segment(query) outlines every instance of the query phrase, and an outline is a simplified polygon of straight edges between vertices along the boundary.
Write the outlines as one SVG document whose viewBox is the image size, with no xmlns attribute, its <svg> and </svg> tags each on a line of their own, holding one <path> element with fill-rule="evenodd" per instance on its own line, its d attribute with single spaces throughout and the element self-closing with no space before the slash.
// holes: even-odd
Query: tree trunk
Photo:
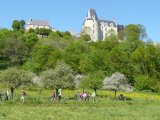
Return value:
<svg viewBox="0 0 160 120">
<path fill-rule="evenodd" d="M 14 93 L 14 88 L 12 87 L 10 88 L 11 92 L 11 99 L 13 102 L 13 98 L 14 96 L 13 97 Z"/>
<path fill-rule="evenodd" d="M 83 88 L 83 94 L 84 92 L 84 86 Z"/>
<path fill-rule="evenodd" d="M 56 89 L 56 98 L 58 95 L 58 89 Z"/>
<path fill-rule="evenodd" d="M 97 90 L 98 89 L 94 88 L 94 91 L 97 95 Z"/>
</svg>

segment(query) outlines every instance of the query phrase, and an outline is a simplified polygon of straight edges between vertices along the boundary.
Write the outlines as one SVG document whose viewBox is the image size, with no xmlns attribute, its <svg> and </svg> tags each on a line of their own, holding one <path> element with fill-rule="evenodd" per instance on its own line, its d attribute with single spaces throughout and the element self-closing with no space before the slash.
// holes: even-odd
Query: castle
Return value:
<svg viewBox="0 0 160 120">
<path fill-rule="evenodd" d="M 33 20 L 31 17 L 29 22 L 27 22 L 26 26 L 26 30 L 29 30 L 30 28 L 34 29 L 39 28 L 51 29 L 53 31 L 57 31 L 49 25 L 49 21 L 47 20 Z"/>
<path fill-rule="evenodd" d="M 89 9 L 85 20 L 82 27 L 82 33 L 90 35 L 92 41 L 106 40 L 104 39 L 109 36 L 114 34 L 117 35 L 118 35 L 119 31 L 123 30 L 123 25 L 117 25 L 117 24 L 114 20 L 110 21 L 111 20 L 105 20 L 99 19 L 97 15 L 95 10 L 93 9 Z"/>
</svg>

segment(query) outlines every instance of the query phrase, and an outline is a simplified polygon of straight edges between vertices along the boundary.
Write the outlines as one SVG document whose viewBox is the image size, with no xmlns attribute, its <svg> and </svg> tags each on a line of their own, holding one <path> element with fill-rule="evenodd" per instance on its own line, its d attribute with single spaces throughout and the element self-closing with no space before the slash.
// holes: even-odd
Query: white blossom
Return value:
<svg viewBox="0 0 160 120">
<path fill-rule="evenodd" d="M 75 88 L 78 88 L 79 85 L 81 80 L 83 77 L 83 75 L 79 74 L 78 74 L 74 76 Z"/>
<path fill-rule="evenodd" d="M 102 89 L 119 90 L 130 92 L 133 90 L 132 86 L 129 84 L 128 83 L 126 78 L 125 75 L 117 72 L 118 73 L 114 73 L 111 77 L 106 77 L 103 82 L 103 86 Z"/>
</svg>

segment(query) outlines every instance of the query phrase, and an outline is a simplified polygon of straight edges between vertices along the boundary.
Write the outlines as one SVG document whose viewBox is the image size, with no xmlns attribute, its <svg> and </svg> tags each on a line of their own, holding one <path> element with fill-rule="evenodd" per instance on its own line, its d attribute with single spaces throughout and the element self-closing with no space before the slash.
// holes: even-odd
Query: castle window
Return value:
<svg viewBox="0 0 160 120">
<path fill-rule="evenodd" d="M 101 26 L 101 30 L 103 30 L 103 26 Z"/>
<path fill-rule="evenodd" d="M 113 27 L 113 23 L 112 24 L 111 22 L 110 27 Z"/>
<path fill-rule="evenodd" d="M 93 23 L 93 27 L 94 29 L 94 25 Z"/>
<path fill-rule="evenodd" d="M 92 17 L 94 21 L 95 17 L 95 16 L 93 15 Z"/>
<path fill-rule="evenodd" d="M 108 26 L 107 22 L 106 24 L 105 22 L 105 26 Z"/>
<path fill-rule="evenodd" d="M 94 35 L 94 31 L 93 29 L 93 33 Z"/>
<path fill-rule="evenodd" d="M 101 26 L 105 25 L 104 24 L 104 22 L 101 22 Z"/>
</svg>

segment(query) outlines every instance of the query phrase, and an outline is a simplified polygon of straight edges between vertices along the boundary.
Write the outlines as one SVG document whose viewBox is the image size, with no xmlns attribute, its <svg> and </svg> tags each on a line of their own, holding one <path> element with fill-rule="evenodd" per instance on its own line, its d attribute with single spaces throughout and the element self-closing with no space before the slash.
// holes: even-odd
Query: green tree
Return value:
<svg viewBox="0 0 160 120">
<path fill-rule="evenodd" d="M 60 55 L 59 54 L 56 49 L 51 46 L 41 45 L 36 45 L 31 54 L 31 57 L 23 66 L 24 69 L 30 70 L 36 73 L 40 73 L 42 71 L 46 70 L 50 68 L 54 68 L 56 66 L 54 66 L 56 61 L 60 58 L 56 57 Z"/>
<path fill-rule="evenodd" d="M 66 40 L 74 40 L 74 39 L 70 32 L 68 31 L 65 32 L 61 35 L 63 35 L 63 39 Z"/>
<path fill-rule="evenodd" d="M 7 45 L 7 41 L 8 37 L 12 34 L 11 33 L 10 31 L 6 29 L 2 29 L 1 31 L 0 29 L 0 69 L 4 69 L 8 67 L 9 65 L 9 60 L 8 56 L 5 56 L 4 49 L 5 49 Z"/>
<path fill-rule="evenodd" d="M 89 73 L 85 76 L 84 76 L 80 82 L 81 82 L 80 85 L 81 83 L 81 87 L 87 88 L 91 88 L 92 89 L 96 92 L 96 90 L 102 87 L 102 82 L 104 78 L 105 75 L 104 72 L 100 71 L 96 71 L 92 73 Z"/>
<path fill-rule="evenodd" d="M 82 40 L 86 41 L 90 41 L 91 39 L 91 37 L 87 34 L 82 34 L 79 39 Z"/>
<path fill-rule="evenodd" d="M 12 66 L 18 66 L 23 64 L 26 60 L 26 58 L 28 54 L 28 48 L 25 43 L 21 40 L 11 37 L 12 38 L 8 38 L 6 42 L 6 47 L 5 47 L 3 52 L 4 56 L 5 57 L 10 58 L 8 59 L 12 62 L 10 62 Z"/>
<path fill-rule="evenodd" d="M 80 41 L 74 41 L 72 42 L 71 42 L 69 46 L 65 47 L 63 54 L 63 58 L 66 63 L 72 67 L 72 69 L 73 69 L 78 72 L 80 72 L 79 65 L 80 67 L 80 62 L 83 58 L 85 53 L 88 53 L 89 50 L 86 44 L 84 43 L 86 42 Z"/>
<path fill-rule="evenodd" d="M 104 51 L 98 50 L 97 51 L 93 51 L 89 54 L 85 54 L 87 55 L 80 61 L 80 70 L 84 73 L 88 73 L 100 70 L 103 71 L 105 71 L 106 67 L 105 60 L 106 55 Z"/>
<path fill-rule="evenodd" d="M 40 28 L 39 30 L 39 34 L 42 35 L 43 38 L 44 36 L 47 37 L 48 37 L 51 32 L 51 30 L 49 29 L 44 28 Z"/>
<path fill-rule="evenodd" d="M 138 47 L 134 53 L 133 51 L 132 57 L 133 63 L 136 64 L 136 65 L 139 69 L 140 71 L 139 72 L 143 75 L 155 76 L 156 74 L 159 70 L 158 68 L 157 70 L 157 62 L 159 59 L 159 55 L 155 46 L 149 43 L 150 44 L 144 44 Z"/>
<path fill-rule="evenodd" d="M 35 28 L 35 30 L 34 30 L 36 34 L 40 34 L 40 29 L 39 28 Z"/>
<path fill-rule="evenodd" d="M 26 33 L 26 38 L 25 42 L 30 49 L 34 47 L 34 46 L 38 41 L 39 40 L 36 34 L 34 33 Z"/>
<path fill-rule="evenodd" d="M 63 37 L 62 33 L 59 31 L 55 31 L 57 32 L 51 32 L 49 36 L 49 39 L 52 39 L 58 41 L 62 39 Z"/>
<path fill-rule="evenodd" d="M 107 66 L 109 66 L 111 72 L 109 73 L 113 74 L 113 73 L 118 71 L 119 72 L 126 75 L 128 82 L 134 84 L 134 77 L 136 76 L 137 72 L 137 70 L 135 66 L 137 66 L 133 63 L 132 56 L 131 58 L 132 54 L 128 49 L 128 46 L 124 40 L 123 42 L 121 42 L 116 45 L 115 44 L 113 48 L 111 48 L 111 50 L 106 53 L 107 57 L 106 56 L 106 60 L 105 62 Z M 112 43 L 111 45 L 113 45 Z"/>
<path fill-rule="evenodd" d="M 145 31 L 140 28 L 143 28 L 138 25 L 130 24 L 126 26 L 125 25 L 124 34 L 126 39 L 129 40 L 139 40 L 142 36 L 141 35 L 143 34 L 141 33 Z"/>
<path fill-rule="evenodd" d="M 24 31 L 25 27 L 25 21 L 24 20 L 20 20 L 19 22 L 20 26 L 20 29 L 23 29 Z"/>
<path fill-rule="evenodd" d="M 145 38 L 146 38 L 145 28 L 141 25 L 137 25 L 131 24 L 129 25 L 127 25 L 124 30 L 124 32 L 125 42 L 124 42 L 126 45 L 126 51 L 130 52 L 128 53 L 130 54 L 135 51 L 138 47 L 138 46 L 142 44 L 142 40 Z"/>
<path fill-rule="evenodd" d="M 141 90 L 139 91 L 145 90 L 149 90 L 150 89 L 149 86 L 149 77 L 147 76 L 142 75 L 138 77 L 135 79 L 135 85 L 136 89 Z"/>
<path fill-rule="evenodd" d="M 12 23 L 12 27 L 13 31 L 17 31 L 20 30 L 21 26 L 20 27 L 20 22 L 18 20 L 14 20 Z"/>
<path fill-rule="evenodd" d="M 0 54 L 1 56 L 6 45 L 7 37 L 8 36 L 4 33 L 7 32 L 7 34 L 9 34 L 11 33 L 7 30 L 3 29 L 4 30 L 0 30 Z"/>
<path fill-rule="evenodd" d="M 37 34 L 37 32 L 34 32 L 36 31 L 32 28 L 31 27 L 28 31 L 28 33 L 36 33 Z M 37 30 L 37 29 L 36 28 L 36 30 Z"/>
<path fill-rule="evenodd" d="M 9 87 L 11 90 L 13 87 L 13 90 L 21 86 L 22 86 L 26 85 L 31 84 L 32 77 L 34 77 L 30 74 L 31 73 L 23 70 L 21 70 L 15 67 L 11 68 L 9 68 L 1 72 L 0 77 L 1 84 L 2 82 L 5 87 Z"/>
<path fill-rule="evenodd" d="M 110 51 L 114 48 L 118 46 L 120 44 L 118 40 L 118 37 L 114 35 L 110 35 L 112 36 L 107 37 L 104 42 L 100 43 L 102 44 L 102 49 L 109 51 Z"/>
</svg>

